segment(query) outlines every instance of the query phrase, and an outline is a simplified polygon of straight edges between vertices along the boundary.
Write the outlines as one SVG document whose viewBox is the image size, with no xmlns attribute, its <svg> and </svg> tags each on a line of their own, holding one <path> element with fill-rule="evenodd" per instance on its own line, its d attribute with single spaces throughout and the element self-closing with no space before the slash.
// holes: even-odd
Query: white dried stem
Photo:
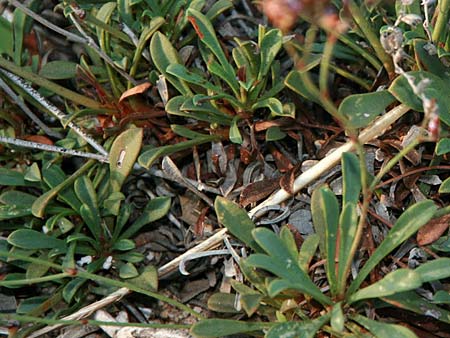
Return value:
<svg viewBox="0 0 450 338">
<path fill-rule="evenodd" d="M 71 149 L 69 149 L 57 146 L 40 143 L 29 141 L 13 138 L 0 136 L 0 142 L 15 145 L 21 147 L 29 148 L 33 149 L 59 153 L 67 155 L 82 157 L 93 159 L 97 160 L 101 162 L 108 163 L 109 159 L 105 156 L 97 154 L 89 153 Z"/>
<path fill-rule="evenodd" d="M 51 129 L 36 116 L 28 107 L 4 81 L 0 76 L 0 86 L 7 95 L 11 98 L 13 102 L 17 104 L 28 117 L 34 122 L 35 122 L 38 127 L 48 135 L 60 139 L 64 136 L 60 133 Z"/>
<path fill-rule="evenodd" d="M 18 76 L 14 74 L 0 68 L 0 71 L 5 74 L 8 78 L 20 87 L 31 96 L 40 104 L 63 123 L 69 117 L 65 114 L 54 105 L 48 101 L 28 83 Z M 90 136 L 83 130 L 73 122 L 70 122 L 66 125 L 70 128 L 88 143 L 96 150 L 105 157 L 109 156 L 107 151 Z"/>
</svg>

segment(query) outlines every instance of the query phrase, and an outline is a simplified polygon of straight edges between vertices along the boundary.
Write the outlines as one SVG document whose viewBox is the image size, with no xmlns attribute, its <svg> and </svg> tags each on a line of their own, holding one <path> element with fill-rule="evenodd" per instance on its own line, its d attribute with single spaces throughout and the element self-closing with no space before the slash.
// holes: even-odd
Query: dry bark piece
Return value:
<svg viewBox="0 0 450 338">
<path fill-rule="evenodd" d="M 445 215 L 431 220 L 418 231 L 416 239 L 418 244 L 422 246 L 430 244 L 434 242 L 442 236 L 444 232 L 448 229 L 450 222 L 450 214 Z"/>
</svg>

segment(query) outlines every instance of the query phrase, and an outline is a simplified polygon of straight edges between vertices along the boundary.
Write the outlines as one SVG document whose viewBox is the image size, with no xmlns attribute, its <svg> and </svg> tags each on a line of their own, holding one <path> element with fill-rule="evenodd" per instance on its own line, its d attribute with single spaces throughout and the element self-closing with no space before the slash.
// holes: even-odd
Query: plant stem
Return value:
<svg viewBox="0 0 450 338">
<path fill-rule="evenodd" d="M 395 73 L 393 63 L 391 57 L 387 54 L 382 46 L 380 41 L 377 35 L 374 31 L 369 22 L 367 21 L 358 5 L 356 4 L 354 0 L 349 0 L 349 9 L 354 20 L 368 40 L 374 50 L 376 55 L 383 64 L 391 79 L 395 76 Z"/>
<path fill-rule="evenodd" d="M 377 71 L 383 66 L 378 60 L 378 59 L 371 54 L 365 49 L 357 44 L 350 38 L 346 35 L 341 33 L 338 37 L 339 40 L 348 46 L 355 51 L 370 63 Z"/>
<path fill-rule="evenodd" d="M 378 173 L 374 179 L 369 187 L 370 191 L 374 191 L 375 188 L 382 179 L 384 175 L 390 171 L 403 157 L 411 151 L 419 144 L 422 142 L 422 139 L 419 137 L 405 147 L 392 158 Z"/>
<path fill-rule="evenodd" d="M 344 267 L 344 271 L 342 275 L 342 280 L 338 282 L 341 287 L 338 294 L 341 300 L 345 295 L 345 291 L 346 281 L 350 272 L 352 262 L 358 248 L 360 244 L 364 228 L 366 224 L 366 217 L 368 212 L 370 201 L 371 201 L 372 193 L 369 188 L 367 170 L 365 159 L 365 154 L 363 145 L 356 139 L 355 145 L 359 158 L 360 169 L 361 177 L 361 184 L 362 188 L 363 202 L 360 211 L 359 219 L 354 237 L 349 253 L 350 258 L 346 260 L 346 266 Z"/>
<path fill-rule="evenodd" d="M 450 0 L 439 0 L 436 9 L 439 13 L 433 30 L 432 37 L 433 42 L 437 44 L 440 42 L 444 42 L 445 34 L 449 34 L 447 26 L 449 17 L 450 7 Z"/>
<path fill-rule="evenodd" d="M 159 329 L 189 329 L 192 325 L 180 324 L 171 324 L 149 323 L 142 323 L 116 322 L 118 321 L 111 322 L 107 321 L 87 320 L 62 320 L 36 317 L 32 316 L 0 313 L 0 318 L 4 320 L 15 320 L 20 322 L 29 323 L 34 323 L 50 325 L 88 325 L 105 326 L 128 327 L 152 328 Z"/>
<path fill-rule="evenodd" d="M 335 34 L 329 33 L 328 37 L 324 46 L 323 54 L 320 65 L 319 80 L 319 87 L 321 96 L 325 97 L 329 97 L 328 90 L 328 78 L 330 66 L 333 50 L 337 40 Z"/>
<path fill-rule="evenodd" d="M 0 136 L 0 142 L 28 148 L 60 153 L 67 155 L 69 155 L 88 158 L 97 160 L 104 163 L 109 163 L 109 158 L 103 155 L 84 152 L 52 145 L 34 142 L 18 139 L 7 137 Z"/>
<path fill-rule="evenodd" d="M 75 274 L 68 273 L 67 277 L 79 277 L 94 281 L 103 283 L 112 286 L 120 288 L 124 287 L 135 292 L 154 298 L 174 306 L 189 313 L 199 319 L 203 319 L 203 316 L 186 305 L 168 297 L 148 290 L 143 289 L 133 284 L 119 281 L 84 271 L 77 270 Z M 63 271 L 66 269 L 63 266 L 40 259 L 24 255 L 17 253 L 0 250 L 0 256 L 17 259 L 40 265 L 49 266 L 49 267 Z M 0 281 L 0 286 L 4 285 L 5 281 Z"/>
<path fill-rule="evenodd" d="M 69 277 L 71 277 L 69 273 L 64 272 L 64 273 L 55 274 L 37 278 L 33 278 L 17 280 L 4 280 L 0 282 L 2 287 L 3 286 L 7 287 L 14 286 L 25 286 L 40 283 L 51 281 L 53 281 L 64 278 Z"/>
</svg>

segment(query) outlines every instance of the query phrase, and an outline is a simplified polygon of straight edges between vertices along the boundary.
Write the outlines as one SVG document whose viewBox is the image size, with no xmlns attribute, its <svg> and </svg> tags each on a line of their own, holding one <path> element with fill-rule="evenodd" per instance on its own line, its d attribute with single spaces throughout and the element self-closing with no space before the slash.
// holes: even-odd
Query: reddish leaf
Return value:
<svg viewBox="0 0 450 338">
<path fill-rule="evenodd" d="M 133 95 L 141 94 L 147 90 L 151 85 L 151 83 L 147 82 L 145 82 L 141 84 L 127 90 L 122 94 L 119 100 L 119 102 L 130 96 L 135 96 Z"/>
<path fill-rule="evenodd" d="M 266 180 L 259 181 L 252 183 L 248 184 L 241 193 L 240 198 L 240 202 L 241 206 L 245 207 L 250 204 L 258 201 L 270 195 L 274 190 L 278 188 L 278 179 L 264 179 Z"/>
<path fill-rule="evenodd" d="M 416 239 L 418 244 L 424 246 L 422 245 L 427 245 L 432 243 L 439 239 L 449 226 L 450 220 L 450 214 L 448 214 L 431 220 L 418 231 Z"/>
<path fill-rule="evenodd" d="M 41 135 L 30 135 L 25 137 L 25 140 L 29 141 L 43 144 L 52 145 L 54 144 L 52 140 L 45 136 Z"/>
</svg>

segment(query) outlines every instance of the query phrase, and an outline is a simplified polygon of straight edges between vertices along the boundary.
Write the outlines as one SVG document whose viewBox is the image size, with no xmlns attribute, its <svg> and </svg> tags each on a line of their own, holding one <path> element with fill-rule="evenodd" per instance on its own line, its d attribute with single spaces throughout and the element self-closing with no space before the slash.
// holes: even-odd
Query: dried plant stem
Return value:
<svg viewBox="0 0 450 338">
<path fill-rule="evenodd" d="M 28 107 L 16 94 L 7 84 L 0 76 L 0 86 L 7 95 L 11 98 L 13 102 L 19 106 L 22 110 L 32 121 L 36 123 L 37 126 L 49 136 L 61 139 L 63 136 L 62 134 L 51 129 L 36 116 Z"/>
<path fill-rule="evenodd" d="M 63 125 L 64 121 L 69 117 L 47 100 L 38 92 L 27 83 L 23 79 L 16 75 L 0 68 L 0 72 L 4 74 L 12 81 L 20 87 L 27 93 L 31 96 L 41 105 L 45 108 L 53 115 L 60 120 Z M 70 122 L 66 124 L 70 128 L 102 155 L 105 157 L 109 156 L 107 151 L 90 136 L 83 130 L 73 122 Z"/>
<path fill-rule="evenodd" d="M 21 147 L 29 148 L 39 150 L 53 152 L 61 153 L 67 155 L 82 157 L 93 159 L 97 160 L 104 163 L 108 163 L 109 161 L 108 157 L 103 155 L 84 152 L 71 149 L 67 149 L 62 147 L 40 143 L 23 140 L 14 138 L 0 136 L 0 142 L 15 145 Z"/>
</svg>

